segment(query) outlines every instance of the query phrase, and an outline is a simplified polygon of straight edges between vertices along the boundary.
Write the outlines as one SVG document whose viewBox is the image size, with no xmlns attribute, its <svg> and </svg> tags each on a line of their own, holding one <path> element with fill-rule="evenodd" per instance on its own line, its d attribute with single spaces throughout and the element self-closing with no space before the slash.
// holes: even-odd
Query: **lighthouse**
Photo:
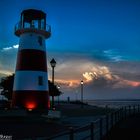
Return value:
<svg viewBox="0 0 140 140">
<path fill-rule="evenodd" d="M 49 107 L 48 79 L 47 66 L 47 61 L 45 39 L 48 39 L 51 35 L 51 30 L 50 26 L 46 24 L 46 14 L 43 12 L 39 10 L 31 9 L 27 9 L 22 12 L 20 17 L 20 21 L 16 24 L 15 29 L 15 35 L 19 37 L 19 46 L 18 50 L 16 67 L 15 74 L 13 91 L 12 104 L 13 107 L 24 108 L 31 110 L 40 109 L 48 109 Z"/>
</svg>

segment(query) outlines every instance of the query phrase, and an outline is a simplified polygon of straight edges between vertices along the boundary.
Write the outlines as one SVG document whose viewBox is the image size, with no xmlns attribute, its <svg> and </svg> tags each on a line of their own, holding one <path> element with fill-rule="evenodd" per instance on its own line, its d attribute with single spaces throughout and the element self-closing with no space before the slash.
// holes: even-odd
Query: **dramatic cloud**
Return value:
<svg viewBox="0 0 140 140">
<path fill-rule="evenodd" d="M 92 95 L 94 98 L 93 93 L 99 98 L 104 97 L 107 95 L 109 95 L 105 97 L 114 97 L 115 95 L 121 97 L 120 93 L 129 91 L 128 92 L 133 96 L 132 91 L 136 93 L 138 93 L 137 89 L 138 90 L 140 86 L 140 75 L 139 71 L 140 67 L 139 62 L 120 61 L 107 61 L 107 58 L 105 62 L 101 59 L 97 59 L 99 58 L 91 55 L 86 54 L 88 53 L 77 54 L 79 53 L 57 53 L 53 54 L 49 52 L 48 55 L 48 69 L 49 79 L 51 80 L 52 69 L 49 63 L 49 62 L 54 55 L 57 63 L 55 69 L 55 83 L 61 87 L 61 91 L 67 95 L 67 93 L 71 94 L 76 92 L 80 93 L 80 81 L 83 80 L 84 82 L 84 89 L 86 92 L 86 96 L 91 98 Z M 1 70 L 0 72 L 0 76 L 9 75 L 13 73 L 15 67 L 16 57 L 18 45 L 14 45 L 11 49 L 3 50 L 0 53 L 0 66 Z M 105 58 L 104 54 L 103 55 Z"/>
<path fill-rule="evenodd" d="M 83 75 L 86 80 L 86 81 L 90 81 L 96 79 L 98 79 L 98 77 L 103 77 L 109 80 L 112 80 L 112 75 L 108 67 L 104 66 L 101 66 L 96 64 L 95 66 L 94 64 L 91 70 L 91 72 L 87 72 L 83 73 Z"/>
<path fill-rule="evenodd" d="M 77 91 L 78 91 L 80 97 L 80 81 L 84 79 L 84 88 L 85 98 L 89 99 L 98 98 L 104 99 L 105 98 L 131 98 L 135 95 L 134 99 L 135 98 L 140 97 L 139 93 L 138 95 L 138 91 L 140 88 L 140 80 L 137 75 L 140 75 L 139 71 L 140 67 L 139 62 L 124 61 L 124 60 L 114 62 L 112 61 L 106 61 L 98 60 L 96 56 L 96 58 L 91 57 L 86 54 L 77 55 L 73 54 L 66 54 L 66 53 L 62 55 L 57 54 L 53 55 L 56 59 L 57 63 L 55 70 L 55 80 L 58 85 L 62 86 L 61 90 L 66 94 L 62 96 L 64 97 L 62 98 L 70 96 L 71 98 L 75 98 L 75 95 Z M 49 71 L 51 77 L 51 68 L 49 65 Z M 131 73 L 131 75 L 128 74 Z M 127 95 L 128 92 L 128 97 Z"/>
<path fill-rule="evenodd" d="M 94 79 L 95 78 L 96 80 L 97 76 L 96 72 L 92 73 L 93 72 L 85 72 L 84 74 L 83 72 L 83 77 L 87 80 L 85 81 L 90 81 Z"/>
<path fill-rule="evenodd" d="M 110 87 L 111 88 L 117 88 L 132 87 L 136 87 L 140 86 L 140 81 L 137 81 L 125 79 L 121 77 L 120 76 L 120 75 L 113 74 L 108 67 L 104 66 L 96 66 L 95 68 L 95 65 L 92 69 L 92 71 L 83 73 L 83 75 L 86 80 L 86 82 L 93 82 L 93 84 L 97 86 L 98 84 L 98 88 L 100 85 L 100 87 L 105 86 L 105 85 Z"/>
</svg>

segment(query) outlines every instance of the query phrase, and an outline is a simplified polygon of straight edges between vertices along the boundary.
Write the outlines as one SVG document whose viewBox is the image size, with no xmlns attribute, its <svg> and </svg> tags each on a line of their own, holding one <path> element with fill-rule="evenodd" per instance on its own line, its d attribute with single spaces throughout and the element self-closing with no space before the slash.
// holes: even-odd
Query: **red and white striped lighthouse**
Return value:
<svg viewBox="0 0 140 140">
<path fill-rule="evenodd" d="M 13 93 L 12 106 L 14 107 L 18 107 L 30 109 L 47 109 L 49 106 L 48 84 L 47 62 L 46 53 L 45 39 L 49 38 L 51 34 L 51 29 L 49 25 L 46 25 L 46 14 L 43 12 L 39 10 L 31 9 L 27 9 L 29 10 L 24 10 L 21 14 L 20 21 L 15 27 L 15 35 L 19 37 L 20 37 L 18 52 L 17 59 L 16 69 L 14 81 Z"/>
</svg>

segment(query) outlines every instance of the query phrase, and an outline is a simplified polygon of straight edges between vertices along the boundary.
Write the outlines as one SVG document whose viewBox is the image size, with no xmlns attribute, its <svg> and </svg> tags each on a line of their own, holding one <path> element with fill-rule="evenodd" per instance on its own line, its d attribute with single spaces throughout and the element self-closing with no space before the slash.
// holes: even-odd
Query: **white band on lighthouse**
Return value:
<svg viewBox="0 0 140 140">
<path fill-rule="evenodd" d="M 44 91 L 48 91 L 48 74 L 47 72 L 31 71 L 16 71 L 15 78 L 14 86 L 13 90 L 15 91 L 20 90 L 35 90 Z"/>
<path fill-rule="evenodd" d="M 33 49 L 37 50 L 46 51 L 45 41 L 45 37 L 42 36 L 42 35 L 35 33 L 25 33 L 21 35 L 20 38 L 19 46 L 19 50 L 26 49 Z"/>
</svg>

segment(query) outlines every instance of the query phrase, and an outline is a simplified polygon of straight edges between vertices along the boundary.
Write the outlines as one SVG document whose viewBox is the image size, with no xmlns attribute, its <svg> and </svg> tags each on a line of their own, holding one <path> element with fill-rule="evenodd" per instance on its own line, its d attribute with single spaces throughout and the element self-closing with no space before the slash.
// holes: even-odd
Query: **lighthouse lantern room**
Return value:
<svg viewBox="0 0 140 140">
<path fill-rule="evenodd" d="M 50 26 L 46 24 L 46 14 L 43 12 L 39 10 L 31 9 L 27 9 L 29 10 L 24 10 L 21 14 L 20 21 L 16 24 L 15 29 L 15 35 L 19 37 L 20 38 L 18 52 L 17 56 L 17 60 L 15 74 L 13 91 L 12 104 L 13 107 L 26 108 L 30 110 L 37 109 L 48 109 L 49 107 L 48 83 L 47 62 L 45 39 L 49 38 L 51 34 L 51 30 Z"/>
</svg>

